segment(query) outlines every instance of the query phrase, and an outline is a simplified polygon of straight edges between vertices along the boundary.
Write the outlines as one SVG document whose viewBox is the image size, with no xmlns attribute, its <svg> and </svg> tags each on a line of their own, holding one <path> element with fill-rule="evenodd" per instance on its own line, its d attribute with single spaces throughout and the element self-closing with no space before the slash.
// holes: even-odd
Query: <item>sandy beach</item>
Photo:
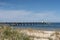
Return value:
<svg viewBox="0 0 60 40">
<path fill-rule="evenodd" d="M 35 40 L 51 40 L 49 39 L 54 40 L 60 40 L 60 32 L 58 31 L 50 31 L 42 30 L 30 29 L 22 29 L 19 31 L 26 34 Z M 57 38 L 57 36 L 58 36 L 58 37 Z"/>
<path fill-rule="evenodd" d="M 11 32 L 14 32 L 14 31 L 16 32 L 19 33 L 18 35 L 20 35 L 20 33 L 22 33 L 28 35 L 30 37 L 30 39 L 33 39 L 33 40 L 60 40 L 60 31 L 57 31 L 57 30 L 54 31 L 54 30 L 53 31 L 49 31 L 49 30 L 37 30 L 37 29 L 32 29 L 32 28 L 13 28 L 13 27 L 9 27 L 9 26 L 3 26 L 3 27 L 0 27 L 0 35 L 3 35 L 3 33 L 4 31 L 7 31 L 7 33 L 9 33 L 8 35 L 10 35 Z M 14 34 L 16 34 L 14 33 Z M 9 31 L 8 30 L 9 30 Z M 10 32 L 10 33 L 9 32 Z M 5 34 L 5 33 L 4 33 Z M 6 35 L 7 35 L 7 34 Z M 13 36 L 14 37 L 14 36 Z"/>
</svg>

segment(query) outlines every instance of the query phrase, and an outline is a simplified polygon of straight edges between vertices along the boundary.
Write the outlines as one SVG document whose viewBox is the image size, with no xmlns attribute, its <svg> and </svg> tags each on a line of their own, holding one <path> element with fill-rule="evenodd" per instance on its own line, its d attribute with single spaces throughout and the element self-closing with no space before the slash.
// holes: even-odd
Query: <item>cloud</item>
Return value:
<svg viewBox="0 0 60 40">
<path fill-rule="evenodd" d="M 9 3 L 1 2 L 0 3 L 1 6 L 6 5 Z"/>
<path fill-rule="evenodd" d="M 60 18 L 55 14 L 55 12 L 46 11 L 45 13 L 44 11 L 42 12 L 36 13 L 31 11 L 21 10 L 0 10 L 0 22 L 41 22 L 43 20 L 49 22 L 60 22 Z"/>
</svg>

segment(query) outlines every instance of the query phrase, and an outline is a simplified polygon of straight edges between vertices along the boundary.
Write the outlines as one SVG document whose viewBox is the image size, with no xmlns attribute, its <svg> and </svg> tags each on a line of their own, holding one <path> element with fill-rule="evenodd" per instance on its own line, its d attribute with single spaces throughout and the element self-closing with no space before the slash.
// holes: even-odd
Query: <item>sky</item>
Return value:
<svg viewBox="0 0 60 40">
<path fill-rule="evenodd" d="M 60 0 L 0 0 L 0 22 L 39 22 L 43 21 L 50 22 L 60 22 Z"/>
</svg>

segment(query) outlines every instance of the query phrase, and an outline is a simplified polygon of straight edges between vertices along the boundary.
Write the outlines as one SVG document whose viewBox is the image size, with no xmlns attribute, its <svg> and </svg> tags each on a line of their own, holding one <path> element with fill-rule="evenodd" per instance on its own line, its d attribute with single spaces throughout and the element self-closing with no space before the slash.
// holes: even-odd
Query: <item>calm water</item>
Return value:
<svg viewBox="0 0 60 40">
<path fill-rule="evenodd" d="M 55 29 L 60 30 L 60 23 L 40 23 L 36 24 L 20 24 L 14 27 L 25 28 L 29 28 L 40 29 L 52 30 Z"/>
</svg>

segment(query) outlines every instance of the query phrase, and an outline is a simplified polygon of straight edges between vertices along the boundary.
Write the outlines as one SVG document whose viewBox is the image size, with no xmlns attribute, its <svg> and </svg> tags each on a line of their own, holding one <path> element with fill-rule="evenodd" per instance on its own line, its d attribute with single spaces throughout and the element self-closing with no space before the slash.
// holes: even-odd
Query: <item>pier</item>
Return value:
<svg viewBox="0 0 60 40">
<path fill-rule="evenodd" d="M 37 22 L 0 22 L 0 26 L 2 23 L 2 25 L 6 25 L 15 26 L 32 26 L 36 25 L 36 26 L 40 24 L 45 24 L 47 23 Z"/>
</svg>

